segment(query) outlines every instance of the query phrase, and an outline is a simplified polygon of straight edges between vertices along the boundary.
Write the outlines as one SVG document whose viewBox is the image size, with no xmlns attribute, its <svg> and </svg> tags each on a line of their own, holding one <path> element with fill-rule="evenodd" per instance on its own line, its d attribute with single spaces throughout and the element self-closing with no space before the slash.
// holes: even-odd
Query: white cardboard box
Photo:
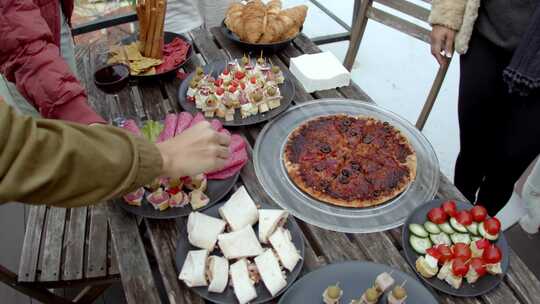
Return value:
<svg viewBox="0 0 540 304">
<path fill-rule="evenodd" d="M 333 89 L 339 87 L 350 85 L 351 74 L 331 52 L 322 52 L 322 53 L 302 55 L 291 59 L 290 64 L 290 71 L 299 81 L 307 92 L 309 93 L 320 90 Z"/>
</svg>

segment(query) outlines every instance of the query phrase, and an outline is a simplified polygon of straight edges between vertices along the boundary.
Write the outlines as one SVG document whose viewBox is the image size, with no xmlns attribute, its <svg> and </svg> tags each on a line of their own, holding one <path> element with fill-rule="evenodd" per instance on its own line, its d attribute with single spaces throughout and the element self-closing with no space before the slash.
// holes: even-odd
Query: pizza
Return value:
<svg viewBox="0 0 540 304">
<path fill-rule="evenodd" d="M 388 123 L 371 117 L 338 114 L 318 117 L 302 124 L 290 134 L 286 143 L 283 155 L 284 164 L 290 178 L 298 188 L 318 200 L 338 206 L 361 208 L 379 205 L 393 198 L 405 190 L 416 177 L 417 158 L 414 150 L 405 136 L 397 129 Z"/>
</svg>

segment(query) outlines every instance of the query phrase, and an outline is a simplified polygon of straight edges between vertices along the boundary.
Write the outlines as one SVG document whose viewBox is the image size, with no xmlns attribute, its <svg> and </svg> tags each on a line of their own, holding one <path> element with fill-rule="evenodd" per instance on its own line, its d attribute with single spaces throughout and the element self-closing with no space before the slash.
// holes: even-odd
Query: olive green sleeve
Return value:
<svg viewBox="0 0 540 304">
<path fill-rule="evenodd" d="M 96 203 L 118 196 L 150 182 L 160 174 L 162 166 L 162 158 L 155 145 L 142 138 L 133 136 L 118 128 L 107 126 L 90 126 L 44 119 L 37 119 L 17 114 L 0 99 L 0 203 L 15 201 L 33 204 L 44 204 L 63 207 L 74 207 Z"/>
</svg>

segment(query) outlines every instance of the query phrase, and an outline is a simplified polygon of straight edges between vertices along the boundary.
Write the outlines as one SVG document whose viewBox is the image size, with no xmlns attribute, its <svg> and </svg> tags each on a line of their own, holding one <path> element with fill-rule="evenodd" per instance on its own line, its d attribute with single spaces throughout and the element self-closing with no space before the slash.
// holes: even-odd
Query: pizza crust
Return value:
<svg viewBox="0 0 540 304">
<path fill-rule="evenodd" d="M 285 168 L 288 173 L 289 177 L 298 188 L 305 193 L 320 201 L 343 207 L 356 208 L 365 208 L 379 205 L 389 201 L 397 196 L 407 189 L 410 184 L 414 181 L 416 177 L 417 159 L 415 151 L 405 136 L 400 131 L 396 129 L 397 135 L 402 143 L 406 145 L 412 152 L 407 158 L 404 164 L 408 169 L 409 175 L 400 181 L 399 185 L 389 192 L 374 199 L 357 199 L 349 201 L 337 198 L 315 189 L 305 183 L 300 174 L 300 165 L 295 163 L 290 159 L 287 152 L 288 148 L 291 144 L 291 140 L 298 135 L 301 130 L 310 123 L 325 116 L 321 116 L 302 124 L 292 131 L 288 138 L 283 155 L 283 159 Z M 348 116 L 363 119 L 370 119 L 379 120 L 365 116 Z M 332 116 L 346 116 L 348 115 L 329 115 Z"/>
</svg>

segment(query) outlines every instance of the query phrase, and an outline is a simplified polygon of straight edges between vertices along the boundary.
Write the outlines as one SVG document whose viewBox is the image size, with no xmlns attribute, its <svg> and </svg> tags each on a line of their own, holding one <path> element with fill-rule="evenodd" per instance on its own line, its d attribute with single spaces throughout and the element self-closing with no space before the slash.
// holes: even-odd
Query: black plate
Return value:
<svg viewBox="0 0 540 304">
<path fill-rule="evenodd" d="M 145 198 L 143 201 L 141 206 L 133 206 L 123 202 L 119 204 L 121 208 L 128 212 L 142 217 L 156 219 L 170 219 L 187 216 L 193 211 L 190 204 L 186 207 L 170 208 L 163 211 L 155 210 L 154 208 Z M 232 177 L 222 180 L 208 180 L 208 185 L 205 193 L 211 201 L 204 207 L 196 211 L 200 211 L 209 208 L 218 202 L 232 189 L 238 178 L 240 172 Z"/>
<path fill-rule="evenodd" d="M 193 46 L 190 41 L 186 36 L 179 34 L 171 32 L 166 32 L 165 30 L 164 35 L 164 43 L 166 44 L 172 42 L 175 38 L 179 38 L 185 41 L 190 46 L 184 62 L 178 65 L 172 69 L 168 71 L 151 75 L 130 75 L 131 78 L 138 79 L 149 79 L 159 77 L 165 77 L 173 75 L 177 70 L 190 60 L 193 53 Z M 138 40 L 138 34 L 134 34 L 124 39 L 123 38 L 122 43 L 125 44 L 129 44 Z"/>
<path fill-rule="evenodd" d="M 408 295 L 406 303 L 427 304 L 436 304 L 438 302 L 428 289 L 414 278 L 398 270 L 388 266 L 364 261 L 349 261 L 345 262 L 329 265 L 316 270 L 308 274 L 301 279 L 281 297 L 279 304 L 302 303 L 322 303 L 322 295 L 324 291 L 329 285 L 333 285 L 338 282 L 343 291 L 343 295 L 341 299 L 340 303 L 348 304 L 351 300 L 359 298 L 366 289 L 373 286 L 376 276 L 383 272 L 392 272 L 392 276 L 397 284 L 401 284 L 406 280 L 405 288 Z M 387 303 L 387 293 L 386 292 L 378 303 Z"/>
<path fill-rule="evenodd" d="M 412 248 L 409 243 L 410 233 L 408 228 L 409 224 L 414 223 L 422 224 L 427 221 L 427 214 L 432 208 L 441 206 L 445 200 L 438 199 L 426 203 L 415 209 L 409 216 L 403 226 L 402 241 L 407 262 L 408 262 L 422 280 L 434 288 L 448 294 L 461 297 L 475 297 L 487 293 L 496 287 L 502 280 L 508 269 L 509 263 L 509 248 L 503 232 L 500 233 L 500 237 L 495 244 L 501 249 L 502 257 L 501 267 L 504 274 L 495 276 L 489 274 L 481 278 L 474 284 L 470 284 L 464 279 L 460 288 L 456 290 L 447 283 L 438 279 L 435 277 L 428 279 L 420 275 L 416 270 L 415 264 L 416 260 L 419 256 Z M 472 204 L 456 201 L 457 210 L 469 209 L 473 207 Z"/>
<path fill-rule="evenodd" d="M 302 258 L 295 267 L 292 272 L 287 272 L 286 278 L 287 284 L 285 288 L 280 291 L 276 297 L 292 285 L 298 276 L 303 266 L 304 249 L 304 243 L 301 230 L 298 225 L 290 220 L 293 217 L 290 215 L 285 226 L 291 233 L 293 243 L 300 252 Z M 231 285 L 222 293 L 212 293 L 208 292 L 207 287 L 197 287 L 191 289 L 203 298 L 215 303 L 224 304 L 238 303 Z M 186 227 L 184 225 L 177 243 L 176 258 L 177 274 L 181 269 L 189 251 L 199 249 L 189 244 L 188 240 Z M 268 291 L 262 281 L 255 286 L 258 297 L 249 303 L 253 304 L 262 303 L 269 301 L 274 298 Z M 218 209 L 225 203 L 221 203 L 206 210 L 204 213 L 210 216 L 219 218 Z M 265 203 L 259 202 L 260 209 L 277 209 Z M 258 237 L 258 222 L 253 227 Z M 222 254 L 218 254 L 218 249 L 211 254 L 222 256 Z"/>
<path fill-rule="evenodd" d="M 235 33 L 228 29 L 223 20 L 220 28 L 223 34 L 229 39 L 240 45 L 242 48 L 253 51 L 263 51 L 266 53 L 271 53 L 276 52 L 288 46 L 302 31 L 302 26 L 300 30 L 297 35 L 286 40 L 281 41 L 272 43 L 266 43 L 268 44 L 262 43 L 261 44 L 255 43 L 251 43 L 240 40 L 240 39 Z"/>
<path fill-rule="evenodd" d="M 226 121 L 223 119 L 217 117 L 213 117 L 220 120 L 224 126 L 245 126 L 260 123 L 269 120 L 283 112 L 290 106 L 295 92 L 295 88 L 293 83 L 291 80 L 292 75 L 290 74 L 288 70 L 282 70 L 285 80 L 283 84 L 278 85 L 282 96 L 281 105 L 277 108 L 271 110 L 263 114 L 259 114 L 242 119 L 240 114 L 240 110 L 237 109 L 233 121 Z M 193 113 L 200 112 L 193 102 L 188 102 L 186 98 L 188 88 L 192 78 L 196 75 L 193 71 L 181 84 L 179 90 L 179 101 L 182 108 L 187 111 Z M 227 63 L 223 61 L 210 63 L 203 67 L 205 74 L 212 72 L 212 76 L 217 77 L 224 69 Z"/>
</svg>

